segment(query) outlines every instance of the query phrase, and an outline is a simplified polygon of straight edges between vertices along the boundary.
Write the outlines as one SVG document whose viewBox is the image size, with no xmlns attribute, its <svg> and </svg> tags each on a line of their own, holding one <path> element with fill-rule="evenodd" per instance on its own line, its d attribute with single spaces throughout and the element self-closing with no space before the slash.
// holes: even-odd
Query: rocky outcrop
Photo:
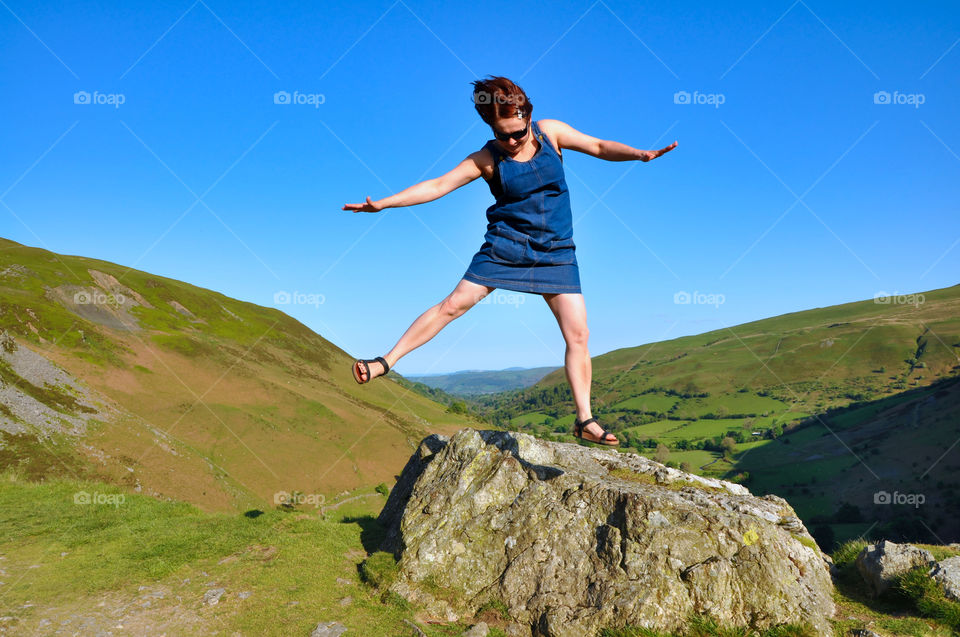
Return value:
<svg viewBox="0 0 960 637">
<path fill-rule="evenodd" d="M 818 634 L 831 634 L 828 619 L 834 612 L 829 566 L 810 534 L 785 500 L 773 495 L 755 497 L 741 485 L 701 477 L 672 469 L 638 455 L 568 443 L 550 443 L 522 433 L 463 429 L 451 438 L 429 435 L 409 460 L 380 515 L 386 533 L 382 548 L 397 556 L 399 574 L 391 589 L 449 620 L 475 612 L 485 601 L 498 600 L 535 635 L 568 636 L 592 634 L 597 628 L 629 626 L 681 631 L 690 614 L 710 615 L 722 624 L 762 629 L 782 623 L 810 623 Z"/>
<path fill-rule="evenodd" d="M 908 544 L 898 544 L 885 539 L 875 544 L 869 544 L 857 555 L 856 566 L 871 595 L 878 596 L 888 591 L 894 583 L 897 577 L 916 566 L 932 566 L 935 562 L 933 555 L 927 550 Z"/>
</svg>

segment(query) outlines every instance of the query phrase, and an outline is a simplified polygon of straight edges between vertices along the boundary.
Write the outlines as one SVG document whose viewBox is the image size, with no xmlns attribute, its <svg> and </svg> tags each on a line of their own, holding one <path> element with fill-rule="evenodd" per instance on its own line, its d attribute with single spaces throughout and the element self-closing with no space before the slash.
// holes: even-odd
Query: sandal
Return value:
<svg viewBox="0 0 960 637">
<path fill-rule="evenodd" d="M 592 422 L 597 422 L 597 418 L 593 417 L 581 422 L 575 419 L 575 429 L 574 436 L 581 439 L 598 444 L 602 444 L 610 446 L 615 446 L 619 445 L 619 442 L 613 434 L 605 429 L 599 438 L 595 440 L 588 438 L 584 438 L 584 427 Z M 594 434 L 587 434 L 592 436 Z"/>
<path fill-rule="evenodd" d="M 369 364 L 373 362 L 380 362 L 384 368 L 384 372 L 376 377 L 383 376 L 389 372 L 390 368 L 386 360 L 382 357 L 379 356 L 373 359 L 360 359 L 355 362 L 352 369 L 354 377 L 357 383 L 362 384 L 369 382 L 371 379 L 370 368 Z M 361 374 L 365 374 L 367 376 L 367 380 L 361 380 Z M 363 365 L 363 370 L 359 369 L 361 364 Z"/>
</svg>

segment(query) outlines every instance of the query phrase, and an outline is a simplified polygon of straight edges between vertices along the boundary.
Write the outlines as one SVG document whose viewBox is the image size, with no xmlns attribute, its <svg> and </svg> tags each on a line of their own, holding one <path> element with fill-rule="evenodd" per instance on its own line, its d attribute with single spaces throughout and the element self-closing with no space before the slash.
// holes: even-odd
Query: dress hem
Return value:
<svg viewBox="0 0 960 637">
<path fill-rule="evenodd" d="M 487 278 L 469 272 L 464 274 L 462 278 L 477 284 L 493 287 L 500 289 L 508 289 L 514 291 L 533 293 L 577 293 L 582 294 L 581 286 L 553 285 L 542 283 L 528 283 L 508 280 Z"/>
</svg>

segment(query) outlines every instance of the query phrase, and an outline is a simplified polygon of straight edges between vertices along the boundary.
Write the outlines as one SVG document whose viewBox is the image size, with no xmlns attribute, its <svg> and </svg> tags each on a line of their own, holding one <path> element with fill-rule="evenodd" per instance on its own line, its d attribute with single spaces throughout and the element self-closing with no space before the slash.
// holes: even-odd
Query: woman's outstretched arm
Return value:
<svg viewBox="0 0 960 637">
<path fill-rule="evenodd" d="M 357 204 L 345 204 L 342 210 L 351 210 L 355 212 L 377 212 L 385 208 L 411 206 L 435 200 L 481 176 L 478 160 L 481 151 L 477 151 L 466 158 L 457 166 L 445 175 L 415 184 L 395 194 L 373 202 L 368 195 L 365 203 Z"/>
<path fill-rule="evenodd" d="M 545 124 L 554 131 L 560 148 L 567 148 L 609 161 L 619 161 L 638 160 L 646 162 L 656 158 L 673 149 L 678 145 L 676 141 L 661 150 L 640 150 L 619 142 L 599 139 L 585 134 L 558 120 L 548 119 L 540 121 L 541 125 Z"/>
</svg>

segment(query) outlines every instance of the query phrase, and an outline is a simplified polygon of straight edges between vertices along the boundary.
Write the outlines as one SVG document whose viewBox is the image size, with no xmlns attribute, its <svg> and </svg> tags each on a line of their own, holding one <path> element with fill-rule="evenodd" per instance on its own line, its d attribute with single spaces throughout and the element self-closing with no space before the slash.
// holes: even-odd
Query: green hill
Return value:
<svg viewBox="0 0 960 637">
<path fill-rule="evenodd" d="M 826 546 L 865 531 L 872 525 L 892 539 L 960 539 L 960 519 L 940 513 L 940 507 L 959 504 L 953 487 L 960 463 L 960 420 L 956 381 L 960 372 L 960 285 L 906 297 L 914 303 L 882 303 L 873 299 L 788 314 L 700 334 L 615 351 L 593 358 L 593 408 L 602 425 L 616 433 L 624 445 L 673 465 L 707 475 L 742 481 L 755 493 L 774 492 L 788 499 L 804 519 L 819 519 L 829 530 L 819 529 Z M 557 370 L 527 389 L 475 400 L 500 425 L 570 441 L 575 408 L 562 370 Z M 873 493 L 926 493 L 928 507 L 874 505 Z"/>
<path fill-rule="evenodd" d="M 350 374 L 353 357 L 281 311 L 233 299 L 216 292 L 100 260 L 57 254 L 0 238 L 0 463 L 33 477 L 56 475 L 101 479 L 158 497 L 191 502 L 209 510 L 245 510 L 273 502 L 279 494 L 295 492 L 330 496 L 362 486 L 393 482 L 415 445 L 430 432 L 449 433 L 475 421 L 401 386 L 391 375 L 361 387 Z"/>
</svg>

